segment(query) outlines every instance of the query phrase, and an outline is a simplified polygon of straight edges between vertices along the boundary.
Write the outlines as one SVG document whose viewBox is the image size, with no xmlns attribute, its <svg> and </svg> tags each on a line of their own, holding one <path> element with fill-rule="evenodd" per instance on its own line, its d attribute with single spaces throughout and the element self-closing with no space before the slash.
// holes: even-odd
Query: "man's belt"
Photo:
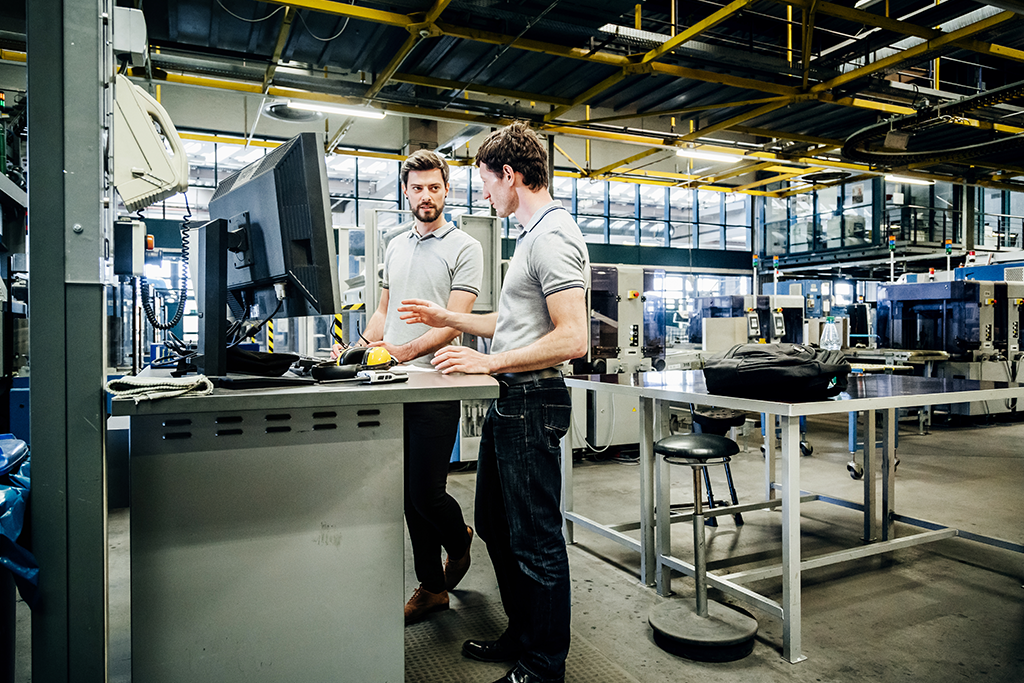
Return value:
<svg viewBox="0 0 1024 683">
<path fill-rule="evenodd" d="M 507 386 L 517 385 L 527 383 L 533 383 L 540 380 L 557 377 L 561 377 L 561 372 L 557 369 L 552 367 L 538 370 L 514 373 L 498 373 L 492 376 L 501 383 Z"/>
</svg>

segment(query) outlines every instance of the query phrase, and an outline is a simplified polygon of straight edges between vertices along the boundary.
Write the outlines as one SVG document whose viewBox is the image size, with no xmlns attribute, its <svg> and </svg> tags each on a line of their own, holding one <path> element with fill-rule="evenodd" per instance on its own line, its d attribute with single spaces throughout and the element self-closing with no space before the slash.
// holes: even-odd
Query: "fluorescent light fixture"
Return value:
<svg viewBox="0 0 1024 683">
<path fill-rule="evenodd" d="M 353 107 L 334 105 L 329 105 L 312 102 L 298 101 L 288 101 L 288 107 L 295 109 L 319 112 L 330 114 L 376 119 L 383 119 L 386 115 L 386 111 L 365 107 Z"/>
<path fill-rule="evenodd" d="M 706 151 L 695 148 L 681 148 L 677 150 L 677 155 L 684 157 L 711 161 L 730 162 L 742 159 L 743 155 Z"/>
<path fill-rule="evenodd" d="M 916 185 L 933 185 L 935 181 L 924 179 L 894 175 L 885 174 L 885 180 L 896 183 L 902 183 Z"/>
</svg>

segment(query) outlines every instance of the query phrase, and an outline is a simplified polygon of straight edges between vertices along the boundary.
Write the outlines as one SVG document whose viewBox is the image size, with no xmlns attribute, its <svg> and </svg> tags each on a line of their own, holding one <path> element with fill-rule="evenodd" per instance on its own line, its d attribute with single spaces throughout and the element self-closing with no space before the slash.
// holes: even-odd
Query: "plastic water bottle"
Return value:
<svg viewBox="0 0 1024 683">
<path fill-rule="evenodd" d="M 826 317 L 826 322 L 822 331 L 820 339 L 820 347 L 827 350 L 840 350 L 841 346 L 840 334 L 833 316 Z"/>
</svg>

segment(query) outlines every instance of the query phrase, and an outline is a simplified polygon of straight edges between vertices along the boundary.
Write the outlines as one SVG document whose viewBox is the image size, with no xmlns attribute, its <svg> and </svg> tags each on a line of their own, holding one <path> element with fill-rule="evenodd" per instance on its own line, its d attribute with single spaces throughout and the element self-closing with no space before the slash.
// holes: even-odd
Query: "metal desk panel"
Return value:
<svg viewBox="0 0 1024 683">
<path fill-rule="evenodd" d="M 364 681 L 382 683 L 404 679 L 404 634 L 403 403 L 498 395 L 498 383 L 486 376 L 445 378 L 432 373 L 411 373 L 408 383 L 383 387 L 339 385 L 281 390 L 264 390 L 149 402 L 115 401 L 115 412 L 131 414 L 131 579 L 133 679 L 145 681 L 247 683 L 293 680 L 308 682 Z"/>
</svg>

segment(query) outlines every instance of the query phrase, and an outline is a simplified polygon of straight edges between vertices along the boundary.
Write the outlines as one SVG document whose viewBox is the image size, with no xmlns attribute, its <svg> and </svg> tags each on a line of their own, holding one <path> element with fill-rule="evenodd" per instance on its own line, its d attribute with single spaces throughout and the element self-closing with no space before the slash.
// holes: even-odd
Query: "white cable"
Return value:
<svg viewBox="0 0 1024 683">
<path fill-rule="evenodd" d="M 322 42 L 329 42 L 339 37 L 346 29 L 351 18 L 352 17 L 346 17 L 345 22 L 337 34 L 329 38 L 321 38 L 313 33 L 306 22 L 301 13 L 298 15 L 305 29 L 310 36 L 315 39 Z M 350 5 L 354 4 L 354 0 L 350 0 Z"/>
<path fill-rule="evenodd" d="M 248 19 L 232 12 L 219 0 L 217 0 L 218 5 L 226 12 L 235 18 L 248 23 L 258 23 L 269 19 L 286 7 L 280 6 L 272 12 L 264 17 L 256 19 Z"/>
</svg>

